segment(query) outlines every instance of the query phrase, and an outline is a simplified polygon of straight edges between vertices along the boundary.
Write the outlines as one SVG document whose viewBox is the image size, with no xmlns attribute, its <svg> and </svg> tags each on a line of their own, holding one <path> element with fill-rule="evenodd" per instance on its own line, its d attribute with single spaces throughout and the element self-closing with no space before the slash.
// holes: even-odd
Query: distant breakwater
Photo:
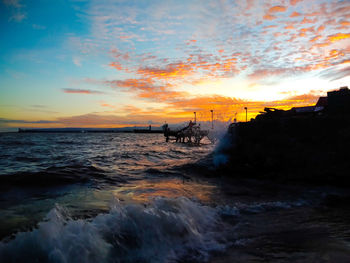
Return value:
<svg viewBox="0 0 350 263">
<path fill-rule="evenodd" d="M 163 130 L 160 128 L 152 129 L 140 128 L 131 128 L 127 127 L 129 128 L 25 128 L 27 129 L 19 128 L 18 131 L 20 133 L 163 133 Z"/>
</svg>

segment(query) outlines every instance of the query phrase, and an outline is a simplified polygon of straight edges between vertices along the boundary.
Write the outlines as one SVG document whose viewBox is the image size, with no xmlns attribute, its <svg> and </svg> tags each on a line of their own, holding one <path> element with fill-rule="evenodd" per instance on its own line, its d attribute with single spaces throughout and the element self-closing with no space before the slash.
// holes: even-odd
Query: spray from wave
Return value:
<svg viewBox="0 0 350 263">
<path fill-rule="evenodd" d="M 202 205 L 181 196 L 175 199 L 161 198 L 156 198 L 148 205 L 135 204 L 121 205 L 117 200 L 107 214 L 101 214 L 91 220 L 86 219 L 72 220 L 66 210 L 58 205 L 48 213 L 46 220 L 40 223 L 34 231 L 19 233 L 12 241 L 0 243 L 0 262 L 132 262 L 174 262 L 184 257 L 188 260 L 195 260 L 204 261 L 208 259 L 210 252 L 222 250 L 227 246 L 221 234 L 220 217 L 217 209 Z"/>
<path fill-rule="evenodd" d="M 212 136 L 218 142 L 214 150 L 213 151 L 213 163 L 215 167 L 220 167 L 218 166 L 224 165 L 228 162 L 229 158 L 226 152 L 233 146 L 233 141 L 234 134 L 232 133 L 228 133 L 228 128 L 231 123 L 231 119 L 227 122 L 220 122 L 220 125 L 216 126 L 218 127 L 211 132 L 213 133 L 209 133 L 209 136 Z"/>
</svg>

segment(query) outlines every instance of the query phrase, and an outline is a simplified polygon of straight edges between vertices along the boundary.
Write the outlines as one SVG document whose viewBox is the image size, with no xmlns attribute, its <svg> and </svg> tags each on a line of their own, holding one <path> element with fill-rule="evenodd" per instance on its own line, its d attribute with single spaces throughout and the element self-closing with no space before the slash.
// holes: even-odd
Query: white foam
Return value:
<svg viewBox="0 0 350 263">
<path fill-rule="evenodd" d="M 175 199 L 157 198 L 147 206 L 137 204 L 121 205 L 118 201 L 114 203 L 109 213 L 100 215 L 90 220 L 72 220 L 59 205 L 50 211 L 45 221 L 40 223 L 37 228 L 30 232 L 19 233 L 12 241 L 0 243 L 0 262 L 90 262 L 173 262 L 183 257 L 191 255 L 198 260 L 204 261 L 208 259 L 210 251 L 225 249 L 224 241 L 221 242 L 223 229 L 219 225 L 220 217 L 217 209 L 202 205 L 181 196 Z"/>
</svg>

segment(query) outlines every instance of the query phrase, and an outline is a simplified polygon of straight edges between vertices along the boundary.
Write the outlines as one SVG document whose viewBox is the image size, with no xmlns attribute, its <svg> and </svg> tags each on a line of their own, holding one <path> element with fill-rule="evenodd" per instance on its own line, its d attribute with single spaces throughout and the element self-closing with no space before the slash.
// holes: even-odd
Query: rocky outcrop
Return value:
<svg viewBox="0 0 350 263">
<path fill-rule="evenodd" d="M 280 181 L 296 181 L 317 184 L 326 184 L 345 185 L 350 186 L 350 115 L 343 115 L 341 116 L 316 116 L 304 118 L 292 118 L 280 120 L 276 119 L 274 120 L 254 121 L 236 124 L 228 133 L 232 146 L 227 147 L 223 150 L 230 160 L 225 165 L 220 168 L 227 170 L 231 176 L 248 176 L 248 177 L 272 179 Z"/>
</svg>

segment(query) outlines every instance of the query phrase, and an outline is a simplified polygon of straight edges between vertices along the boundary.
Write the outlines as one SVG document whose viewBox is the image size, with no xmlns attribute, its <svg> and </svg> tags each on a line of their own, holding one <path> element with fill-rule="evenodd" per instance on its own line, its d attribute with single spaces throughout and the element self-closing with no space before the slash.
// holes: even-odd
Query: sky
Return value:
<svg viewBox="0 0 350 263">
<path fill-rule="evenodd" d="M 302 0 L 269 1 L 255 0 L 237 1 L 221 0 L 164 0 L 160 1 L 126 0 L 115 1 L 107 0 L 60 0 L 52 1 L 0 0 L 0 130 L 5 131 L 21 127 L 117 127 L 155 125 L 188 121 L 196 111 L 198 120 L 203 121 L 210 119 L 210 110 L 214 110 L 214 119 L 228 121 L 236 116 L 241 121 L 245 120 L 244 106 L 248 108 L 248 118 L 254 117 L 266 107 L 276 107 L 284 109 L 315 104 L 319 96 L 325 96 L 327 91 L 350 85 L 350 1 Z"/>
</svg>

